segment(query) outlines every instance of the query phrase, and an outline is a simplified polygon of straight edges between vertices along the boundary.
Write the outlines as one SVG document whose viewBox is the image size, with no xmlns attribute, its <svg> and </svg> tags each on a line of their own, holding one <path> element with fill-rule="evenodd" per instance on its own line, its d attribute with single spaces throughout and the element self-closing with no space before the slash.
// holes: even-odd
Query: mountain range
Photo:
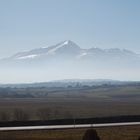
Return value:
<svg viewBox="0 0 140 140">
<path fill-rule="evenodd" d="M 72 59 L 87 59 L 92 57 L 98 58 L 96 57 L 109 59 L 111 58 L 115 60 L 118 60 L 123 58 L 128 59 L 135 59 L 140 58 L 140 55 L 128 50 L 124 49 L 114 48 L 108 49 L 92 48 L 88 49 L 84 49 L 80 48 L 77 44 L 69 40 L 62 42 L 52 46 L 39 48 L 28 51 L 22 52 L 20 52 L 8 58 L 5 59 L 9 60 L 16 61 L 16 60 L 25 61 L 35 60 L 43 58 L 44 59 L 46 58 L 45 62 L 46 60 L 47 62 L 47 58 L 53 57 L 66 57 Z"/>
<path fill-rule="evenodd" d="M 129 80 L 140 80 L 140 55 L 136 53 L 126 49 L 113 48 L 109 49 L 103 49 L 94 47 L 89 49 L 84 49 L 79 46 L 71 40 L 66 40 L 55 45 L 34 49 L 29 51 L 21 52 L 17 53 L 12 56 L 0 60 L 1 70 L 0 75 L 2 78 L 0 82 L 8 82 L 9 77 L 13 78 L 9 80 L 9 82 L 36 82 L 52 80 L 65 79 L 106 79 Z"/>
</svg>

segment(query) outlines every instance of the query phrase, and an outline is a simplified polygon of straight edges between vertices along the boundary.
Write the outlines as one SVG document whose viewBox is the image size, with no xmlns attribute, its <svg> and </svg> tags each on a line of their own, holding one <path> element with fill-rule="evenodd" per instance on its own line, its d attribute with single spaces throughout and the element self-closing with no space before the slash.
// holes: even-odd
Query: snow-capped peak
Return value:
<svg viewBox="0 0 140 140">
<path fill-rule="evenodd" d="M 57 46 L 53 48 L 48 51 L 47 54 L 54 54 L 56 50 L 57 50 L 65 45 L 69 44 L 67 43 L 69 42 L 63 42 L 65 43 L 61 43 L 57 45 L 55 45 Z"/>
<path fill-rule="evenodd" d="M 76 52 L 78 52 L 80 49 L 80 47 L 72 41 L 70 40 L 66 40 L 62 42 L 52 46 L 47 47 L 43 47 L 39 48 L 24 52 L 21 52 L 16 54 L 9 58 L 12 59 L 22 60 L 29 59 L 34 59 L 34 58 L 43 56 L 43 58 L 46 54 L 46 56 L 51 55 L 53 55 L 59 53 L 59 54 L 63 52 L 68 53 L 73 52 L 71 53 Z"/>
<path fill-rule="evenodd" d="M 78 50 L 79 52 L 80 48 L 80 47 L 73 42 L 69 40 L 67 40 L 65 41 L 60 43 L 55 45 L 56 46 L 48 47 L 50 48 L 48 52 L 46 53 L 49 54 L 55 54 L 57 50 L 58 51 L 62 51 L 62 50 L 66 52 L 67 51 L 68 52 L 73 51 L 77 51 Z"/>
<path fill-rule="evenodd" d="M 78 46 L 77 44 L 70 40 L 64 40 L 66 41 L 62 42 L 62 45 L 71 45 L 69 46 L 73 45 Z"/>
<path fill-rule="evenodd" d="M 68 41 L 66 41 L 62 44 L 66 45 L 69 44 L 69 39 Z"/>
</svg>

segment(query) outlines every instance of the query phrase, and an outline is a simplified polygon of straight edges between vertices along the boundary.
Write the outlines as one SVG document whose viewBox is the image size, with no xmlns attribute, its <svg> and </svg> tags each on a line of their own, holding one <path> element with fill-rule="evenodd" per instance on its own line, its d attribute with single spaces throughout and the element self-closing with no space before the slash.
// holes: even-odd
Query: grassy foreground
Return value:
<svg viewBox="0 0 140 140">
<path fill-rule="evenodd" d="M 82 138 L 84 134 L 87 129 L 68 129 L 64 130 L 43 130 L 25 131 L 18 131 L 0 132 L 0 140 L 82 140 Z M 112 127 L 100 128 L 96 128 L 97 132 L 101 139 L 102 140 L 138 140 L 138 138 L 140 135 L 140 125 L 138 126 L 130 126 Z"/>
</svg>

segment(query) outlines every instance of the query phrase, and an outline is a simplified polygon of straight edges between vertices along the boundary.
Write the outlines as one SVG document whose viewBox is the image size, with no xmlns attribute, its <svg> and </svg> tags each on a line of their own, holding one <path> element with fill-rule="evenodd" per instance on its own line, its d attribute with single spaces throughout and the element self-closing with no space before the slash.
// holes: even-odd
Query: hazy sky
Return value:
<svg viewBox="0 0 140 140">
<path fill-rule="evenodd" d="M 107 48 L 125 48 L 136 51 L 140 54 L 140 0 L 0 0 L 0 58 L 11 55 L 19 51 L 27 50 L 39 47 L 43 47 L 57 43 L 61 41 L 69 39 L 72 40 L 84 48 L 94 47 Z"/>
</svg>

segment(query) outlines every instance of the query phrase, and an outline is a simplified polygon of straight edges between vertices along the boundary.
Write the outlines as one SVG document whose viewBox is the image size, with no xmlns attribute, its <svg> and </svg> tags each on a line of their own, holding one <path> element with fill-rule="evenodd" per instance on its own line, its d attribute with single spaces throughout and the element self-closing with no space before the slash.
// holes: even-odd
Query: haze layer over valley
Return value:
<svg viewBox="0 0 140 140">
<path fill-rule="evenodd" d="M 65 79 L 109 79 L 121 80 L 130 81 L 128 80 L 136 81 L 140 80 L 139 70 L 140 72 L 140 55 L 128 50 L 124 49 L 114 48 L 108 49 L 92 48 L 88 49 L 84 49 L 72 41 L 67 40 L 54 45 L 35 49 L 24 52 L 20 52 L 10 57 L 0 60 L 1 67 L 0 74 L 1 79 L 0 80 L 1 83 L 13 83 L 36 82 L 42 82 L 54 80 Z"/>
</svg>

